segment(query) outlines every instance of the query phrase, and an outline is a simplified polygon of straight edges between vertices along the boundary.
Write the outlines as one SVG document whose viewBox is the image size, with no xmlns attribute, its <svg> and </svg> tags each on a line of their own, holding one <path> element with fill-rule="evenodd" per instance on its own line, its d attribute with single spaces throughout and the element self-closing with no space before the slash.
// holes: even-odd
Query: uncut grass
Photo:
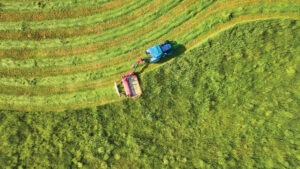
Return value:
<svg viewBox="0 0 300 169">
<path fill-rule="evenodd" d="M 94 4 L 87 6 L 80 6 L 80 8 L 79 9 L 75 8 L 66 9 L 66 6 L 62 9 L 46 11 L 38 12 L 37 11 L 31 12 L 11 12 L 7 11 L 5 12 L 1 11 L 0 14 L 0 21 L 18 21 L 22 20 L 31 21 L 36 21 L 54 19 L 59 19 L 70 18 L 86 16 L 92 15 L 98 13 L 103 12 L 117 8 L 118 8 L 129 2 L 131 0 L 114 0 L 114 1 L 99 3 L 101 4 Z"/>
<path fill-rule="evenodd" d="M 260 31 L 259 33 L 263 32 L 264 31 Z M 292 37 L 291 35 L 290 37 Z M 51 97 L 53 97 L 52 95 Z M 66 100 L 68 100 L 67 98 Z M 283 25 L 284 25 L 284 24 L 283 23 Z M 282 26 L 282 25 L 281 24 L 281 26 Z M 47 97 L 47 99 L 48 99 L 48 98 Z M 64 99 L 63 98 L 63 100 L 64 100 Z M 89 101 L 89 103 L 90 103 L 90 102 Z M 95 102 L 95 104 L 96 104 L 96 103 Z"/>
<path fill-rule="evenodd" d="M 125 49 L 119 48 L 118 49 L 118 50 L 124 52 L 122 51 L 126 51 L 126 47 Z M 226 16 L 225 19 L 227 16 L 225 11 L 225 14 L 219 14 L 223 17 L 224 16 Z M 39 73 L 46 75 L 45 73 L 40 70 L 37 72 L 41 72 Z M 207 31 L 212 28 L 210 27 L 206 27 L 206 31 Z M 22 75 L 26 74 L 24 70 L 21 71 L 23 72 L 19 72 L 23 74 Z M 224 18 L 222 19 L 223 18 L 218 18 L 223 21 L 220 22 L 224 22 Z M 131 44 L 128 45 L 131 46 L 135 46 L 137 45 Z M 185 38 L 187 39 L 186 42 L 188 42 L 190 38 Z M 57 70 L 57 74 L 59 72 L 61 72 L 61 70 Z M 50 72 L 54 74 L 50 74 L 53 75 L 54 75 L 55 72 Z M 152 37 L 154 36 L 150 34 L 151 38 Z M 204 25 L 208 25 L 208 22 L 207 24 L 205 23 Z M 197 29 L 196 29 L 196 30 L 200 31 Z M 164 29 L 166 28 L 161 28 Z M 156 31 L 159 32 L 161 31 Z M 177 35 L 179 34 L 178 32 Z M 190 34 L 192 33 L 187 33 Z M 141 42 L 140 40 L 139 43 Z M 68 69 L 70 68 L 65 68 Z M 193 34 L 195 34 L 194 32 Z M 82 70 L 81 68 L 80 70 Z M 33 73 L 32 71 L 31 73 Z M 123 50 L 120 50 L 121 49 Z"/>
<path fill-rule="evenodd" d="M 143 0 L 136 3 L 137 2 L 131 2 L 124 5 L 119 8 L 113 10 L 100 13 L 94 15 L 76 18 L 69 18 L 61 19 L 55 20 L 57 19 L 51 20 L 37 21 L 25 22 L 27 21 L 11 22 L 0 22 L 0 29 L 3 30 L 15 30 L 19 31 L 23 29 L 24 30 L 28 29 L 32 30 L 45 29 L 56 29 L 63 28 L 76 27 L 87 25 L 91 25 L 97 23 L 117 17 L 130 12 L 139 8 L 146 4 L 146 0 Z"/>
<path fill-rule="evenodd" d="M 286 13 L 284 14 L 267 14 L 249 15 L 243 16 L 236 18 L 234 18 L 228 22 L 224 23 L 225 24 L 218 25 L 214 28 L 209 31 L 199 38 L 191 40 L 187 46 L 191 48 L 200 43 L 198 42 L 200 41 L 201 43 L 216 35 L 222 31 L 224 31 L 233 27 L 239 24 L 244 24 L 242 23 L 267 20 L 275 20 L 279 19 L 288 20 L 293 20 L 299 26 L 300 15 L 297 13 Z"/>
<path fill-rule="evenodd" d="M 86 35 L 96 33 L 100 33 L 110 29 L 112 29 L 127 23 L 138 18 L 146 13 L 151 11 L 151 9 L 155 9 L 162 5 L 163 1 L 153 1 L 152 3 L 148 3 L 148 4 L 129 13 L 98 23 L 90 25 L 86 25 L 78 27 L 74 27 L 61 29 L 41 30 L 26 30 L 25 32 L 19 31 L 14 31 L 0 30 L 0 38 L 4 39 L 17 40 L 41 40 L 45 39 L 58 38 L 63 39 L 71 36 L 75 36 Z"/>
<path fill-rule="evenodd" d="M 84 0 L 68 1 L 55 0 L 54 2 L 53 0 L 50 2 L 27 2 L 9 1 L 5 1 L 1 2 L 1 10 L 5 12 L 16 12 L 20 13 L 33 12 L 50 12 L 56 10 L 62 10 L 78 8 L 82 7 L 95 6 L 100 5 L 107 2 L 106 0 L 86 1 Z"/>
</svg>

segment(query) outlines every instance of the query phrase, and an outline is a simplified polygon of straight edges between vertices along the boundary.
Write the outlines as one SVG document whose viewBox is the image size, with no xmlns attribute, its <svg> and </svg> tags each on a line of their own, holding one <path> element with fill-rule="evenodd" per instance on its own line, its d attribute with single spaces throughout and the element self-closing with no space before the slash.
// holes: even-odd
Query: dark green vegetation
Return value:
<svg viewBox="0 0 300 169">
<path fill-rule="evenodd" d="M 214 38 L 184 54 L 177 57 L 157 69 L 141 74 L 142 87 L 144 92 L 141 98 L 134 100 L 127 100 L 94 108 L 74 111 L 56 112 L 24 112 L 2 111 L 0 115 L 0 129 L 1 133 L 0 142 L 1 167 L 46 168 L 176 168 L 294 168 L 300 166 L 299 147 L 299 104 L 300 100 L 299 63 L 300 44 L 299 39 L 299 21 L 291 20 L 271 20 L 255 22 L 239 25 L 223 32 Z"/>
</svg>

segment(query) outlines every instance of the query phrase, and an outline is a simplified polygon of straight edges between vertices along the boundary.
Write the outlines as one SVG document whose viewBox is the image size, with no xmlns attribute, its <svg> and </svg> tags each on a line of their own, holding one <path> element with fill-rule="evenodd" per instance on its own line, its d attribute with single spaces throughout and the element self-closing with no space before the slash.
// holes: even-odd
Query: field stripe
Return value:
<svg viewBox="0 0 300 169">
<path fill-rule="evenodd" d="M 32 12 L 54 12 L 57 10 L 63 10 L 73 8 L 71 9 L 77 8 L 91 6 L 95 6 L 100 5 L 107 2 L 107 0 L 96 0 L 92 1 L 80 0 L 76 0 L 76 2 L 71 0 L 66 0 L 62 1 L 60 0 L 42 1 L 35 2 L 35 1 L 26 1 L 21 2 L 12 0 L 10 1 L 5 1 L 1 1 L 2 7 L 1 5 L 1 10 L 7 12 L 16 12 L 21 13 Z"/>
<path fill-rule="evenodd" d="M 90 6 L 81 7 L 77 9 L 71 8 L 72 9 L 53 10 L 45 12 L 46 11 L 40 12 L 5 12 L 1 11 L 0 14 L 0 20 L 1 22 L 6 21 L 6 22 L 11 21 L 20 21 L 24 20 L 29 21 L 37 21 L 54 19 L 58 19 L 71 18 L 87 16 L 102 12 L 108 11 L 109 10 L 113 10 L 118 8 L 131 1 L 129 0 L 113 0 L 115 1 L 111 1 L 99 4 L 95 4 Z"/>
<path fill-rule="evenodd" d="M 154 10 L 151 9 L 155 9 L 159 8 L 159 6 L 163 5 L 163 1 L 152 1 L 152 2 L 127 14 L 107 20 L 104 21 L 96 24 L 90 25 L 86 25 L 78 27 L 74 27 L 61 29 L 41 30 L 31 30 L 23 32 L 21 31 L 16 31 L 0 30 L 0 39 L 6 40 L 38 40 L 58 38 L 63 39 L 63 38 L 67 38 L 73 36 L 87 35 L 95 33 L 99 33 L 98 34 L 110 29 L 115 28 L 124 24 L 131 22 L 136 19 Z"/>
<path fill-rule="evenodd" d="M 147 0 L 141 0 L 137 2 L 133 1 L 113 10 L 111 10 L 101 13 L 97 13 L 93 15 L 75 18 L 56 19 L 48 20 L 36 21 L 32 21 L 26 22 L 28 21 L 8 22 L 0 22 L 0 29 L 3 30 L 11 30 L 20 31 L 33 30 L 54 29 L 60 29 L 73 27 L 77 27 L 81 26 L 90 25 L 102 22 L 125 14 L 137 9 L 141 7 L 147 3 Z"/>
</svg>

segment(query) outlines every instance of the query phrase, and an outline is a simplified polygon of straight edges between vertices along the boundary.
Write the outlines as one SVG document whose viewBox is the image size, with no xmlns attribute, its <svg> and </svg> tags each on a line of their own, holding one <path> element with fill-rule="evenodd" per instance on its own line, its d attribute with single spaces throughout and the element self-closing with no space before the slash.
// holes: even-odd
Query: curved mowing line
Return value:
<svg viewBox="0 0 300 169">
<path fill-rule="evenodd" d="M 154 11 L 151 9 L 156 9 L 163 4 L 163 1 L 152 1 L 152 2 L 136 10 L 124 15 L 99 23 L 92 25 L 82 26 L 78 27 L 74 27 L 62 29 L 40 30 L 35 31 L 33 30 L 28 31 L 24 32 L 18 31 L 8 31 L 0 30 L 0 39 L 7 40 L 41 40 L 45 39 L 58 38 L 62 39 L 67 38 L 73 36 L 87 35 L 95 33 L 101 33 L 107 30 L 112 29 L 135 20 L 149 12 L 150 12 Z"/>
<path fill-rule="evenodd" d="M 52 0 L 47 2 L 43 1 L 35 2 L 20 2 L 12 0 L 10 1 L 1 1 L 2 7 L 1 9 L 6 12 L 26 12 L 39 12 L 43 11 L 47 12 L 55 10 L 61 10 L 65 9 L 83 7 L 87 6 L 98 5 L 107 2 L 107 0 L 93 0 L 95 1 L 78 0 L 74 1 L 70 0 L 63 0 L 65 1 L 59 0 Z"/>
<path fill-rule="evenodd" d="M 24 20 L 29 21 L 37 21 L 55 19 L 73 18 L 78 17 L 87 16 L 102 12 L 108 11 L 109 10 L 113 10 L 122 6 L 130 1 L 131 0 L 117 0 L 108 2 L 103 2 L 100 4 L 94 4 L 90 6 L 80 6 L 80 8 L 76 9 L 73 8 L 69 9 L 62 9 L 53 11 L 53 10 L 45 12 L 46 11 L 40 12 L 21 12 L 23 13 L 17 12 L 5 12 L 1 11 L 0 14 L 0 21 L 7 21 L 5 22 L 12 21 L 20 21 Z"/>
<path fill-rule="evenodd" d="M 95 24 L 123 15 L 141 7 L 147 3 L 147 0 L 141 0 L 137 2 L 131 2 L 124 5 L 119 8 L 109 11 L 107 11 L 103 13 L 99 13 L 94 15 L 76 18 L 69 18 L 58 20 L 52 20 L 34 21 L 28 22 L 24 21 L 18 22 L 0 22 L 0 29 L 3 30 L 18 30 L 20 31 L 46 29 L 58 29 L 65 28 L 76 27 Z"/>
<path fill-rule="evenodd" d="M 108 78 L 106 79 L 102 79 L 95 81 L 88 82 L 87 81 L 85 85 L 84 82 L 71 85 L 63 86 L 33 87 L 28 88 L 24 87 L 18 87 L 14 90 L 15 87 L 8 86 L 4 86 L 1 91 L 5 93 L 12 92 L 15 94 L 36 95 L 48 95 L 69 92 L 75 92 L 88 90 L 92 90 L 99 87 L 110 86 L 113 82 L 113 78 Z M 222 24 L 218 25 L 210 31 L 204 35 L 200 35 L 199 38 L 193 40 L 186 44 L 187 48 L 190 49 L 195 46 L 195 42 L 200 43 L 204 42 L 209 38 L 213 37 L 216 34 L 225 30 L 229 29 L 237 24 L 240 24 L 246 22 L 263 20 L 276 19 L 299 19 L 299 15 L 295 14 L 273 14 L 263 15 L 259 14 L 261 15 L 257 15 L 251 16 L 253 15 L 242 16 L 234 19 L 229 22 Z M 158 65 L 151 65 L 147 68 L 146 72 L 150 71 L 158 67 L 164 65 L 162 64 Z M 122 74 L 118 74 L 113 77 L 119 78 Z M 96 83 L 99 82 L 99 84 Z M 168 63 L 163 63 L 166 64 Z"/>
<path fill-rule="evenodd" d="M 5 73 L 5 71 L 2 71 L 1 74 L 11 75 L 13 74 L 21 76 L 21 75 L 24 76 L 27 74 L 29 74 L 29 76 L 36 76 L 40 75 L 43 76 L 48 74 L 53 75 L 57 75 L 62 73 L 63 72 L 67 74 L 72 73 L 74 73 L 73 70 L 77 70 L 73 68 L 75 67 L 67 67 L 62 69 L 54 68 L 57 70 L 56 72 L 49 69 L 48 70 L 44 69 L 33 70 L 29 72 L 25 73 L 30 70 L 27 69 L 25 72 L 25 69 L 23 70 L 17 71 L 20 73 L 16 74 L 14 73 L 18 73 L 14 70 L 6 70 L 10 72 Z M 79 68 L 78 71 L 80 71 L 94 70 L 107 66 L 111 65 L 113 64 L 101 63 L 94 63 L 86 65 L 81 65 L 75 66 Z M 176 32 L 176 34 L 183 32 L 187 29 L 183 29 L 179 28 L 178 30 L 172 32 Z M 141 54 L 141 52 L 137 53 L 131 53 L 126 56 L 130 57 L 131 56 L 135 56 L 135 54 Z M 113 59 L 112 61 L 118 61 L 119 59 L 118 57 L 117 59 Z M 187 21 L 186 25 L 193 25 L 188 22 Z M 198 15 L 202 18 L 203 18 L 204 15 Z M 199 23 L 199 21 L 198 21 L 194 23 Z M 173 35 L 174 36 L 176 37 L 177 36 Z M 121 61 L 117 62 L 120 63 L 120 62 Z M 117 63 L 115 62 L 114 62 L 112 63 Z M 210 14 L 212 14 L 211 12 Z M 184 25 L 183 27 L 185 27 Z M 149 45 L 151 45 L 150 43 Z M 86 69 L 87 68 L 89 69 Z M 94 69 L 95 68 L 97 69 Z"/>
<path fill-rule="evenodd" d="M 78 103 L 76 99 L 72 104 L 72 102 L 64 103 L 67 105 L 59 105 L 61 104 L 55 105 L 58 103 L 57 102 L 51 105 L 47 104 L 43 105 L 44 106 L 38 105 L 32 105 L 30 106 L 26 105 L 27 102 L 30 103 L 36 99 L 42 100 L 47 103 L 48 101 L 42 98 L 36 97 L 32 98 L 27 101 L 22 100 L 18 100 L 23 97 L 18 97 L 17 100 L 22 101 L 24 105 L 17 105 L 14 103 L 9 102 L 7 101 L 3 103 L 3 99 L 1 99 L 0 104 L 1 109 L 18 110 L 21 108 L 26 111 L 38 111 L 36 110 L 45 111 L 54 111 L 68 109 L 75 109 L 80 108 L 100 105 L 105 103 L 107 102 L 96 96 L 94 97 L 99 99 L 94 100 L 90 100 L 79 102 Z M 288 19 L 292 17 L 289 15 L 282 14 L 278 14 L 275 16 L 271 15 L 243 16 L 232 20 L 224 24 L 221 24 L 204 36 L 206 38 L 200 37 L 202 41 L 197 44 L 205 42 L 205 39 L 215 36 L 216 34 L 224 31 L 237 25 L 238 24 L 242 24 L 247 22 L 260 21 L 266 20 L 275 19 L 279 16 L 279 19 Z M 108 94 L 109 99 L 112 99 L 109 102 L 113 100 L 121 100 L 125 98 L 119 99 L 117 97 L 109 97 L 110 94 Z M 4 98 L 8 98 L 9 101 L 11 100 L 11 96 L 4 96 Z M 188 43 L 187 46 L 190 46 L 195 45 L 194 43 Z M 64 98 L 59 98 L 59 101 L 64 100 Z M 69 96 L 67 97 L 73 97 L 76 95 L 71 95 L 73 96 Z M 100 104 L 99 101 L 103 101 Z M 292 15 L 293 19 L 294 15 Z M 113 90 L 110 91 L 113 92 Z M 26 99 L 28 99 L 27 96 Z M 70 100 L 70 98 L 69 99 L 66 100 Z"/>
</svg>

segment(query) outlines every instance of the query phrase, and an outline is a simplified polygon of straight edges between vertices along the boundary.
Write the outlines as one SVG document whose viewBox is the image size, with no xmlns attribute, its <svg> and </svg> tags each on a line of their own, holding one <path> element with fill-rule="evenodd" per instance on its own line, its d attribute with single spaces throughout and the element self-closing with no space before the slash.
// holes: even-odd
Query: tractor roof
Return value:
<svg viewBox="0 0 300 169">
<path fill-rule="evenodd" d="M 162 53 L 163 53 L 159 45 L 154 46 L 147 49 L 147 53 L 148 51 L 150 53 L 152 57 L 157 58 L 161 57 Z"/>
</svg>

